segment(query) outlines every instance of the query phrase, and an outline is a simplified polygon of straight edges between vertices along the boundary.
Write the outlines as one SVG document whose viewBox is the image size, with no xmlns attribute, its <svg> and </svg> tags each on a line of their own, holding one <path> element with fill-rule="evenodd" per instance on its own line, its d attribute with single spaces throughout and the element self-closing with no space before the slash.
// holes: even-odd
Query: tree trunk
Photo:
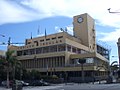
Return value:
<svg viewBox="0 0 120 90">
<path fill-rule="evenodd" d="M 7 70 L 7 88 L 11 87 L 9 85 L 9 70 Z"/>
<path fill-rule="evenodd" d="M 15 65 L 13 68 L 13 82 L 15 79 Z"/>
</svg>

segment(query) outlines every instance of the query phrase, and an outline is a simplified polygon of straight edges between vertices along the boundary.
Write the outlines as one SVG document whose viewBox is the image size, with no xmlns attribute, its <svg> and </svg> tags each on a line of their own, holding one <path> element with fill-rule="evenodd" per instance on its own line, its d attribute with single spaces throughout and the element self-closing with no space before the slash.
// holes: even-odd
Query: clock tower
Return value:
<svg viewBox="0 0 120 90">
<path fill-rule="evenodd" d="M 82 44 L 88 47 L 90 52 L 95 52 L 96 50 L 96 40 L 94 23 L 94 19 L 86 13 L 85 14 L 74 16 L 73 24 L 74 30 L 73 28 L 74 34 L 74 36 L 79 39 L 80 39 Z"/>
</svg>

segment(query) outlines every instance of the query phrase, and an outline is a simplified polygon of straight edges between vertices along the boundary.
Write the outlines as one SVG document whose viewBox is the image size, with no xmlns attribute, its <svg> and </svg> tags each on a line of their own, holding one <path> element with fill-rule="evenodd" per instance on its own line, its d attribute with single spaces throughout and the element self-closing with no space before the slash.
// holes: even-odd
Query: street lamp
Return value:
<svg viewBox="0 0 120 90">
<path fill-rule="evenodd" d="M 119 61 L 119 56 L 112 56 L 112 58 L 116 58 L 116 60 L 118 59 Z M 120 70 L 120 62 L 117 61 L 114 62 L 119 64 L 118 65 L 118 66 Z M 111 64 L 113 63 L 114 65 L 113 61 Z M 111 65 L 111 66 L 112 66 L 113 65 Z"/>
<path fill-rule="evenodd" d="M 82 76 L 82 81 L 83 83 L 85 79 L 84 78 L 84 71 L 83 64 L 86 63 L 86 59 L 79 59 L 79 63 L 81 64 L 81 68 Z"/>
</svg>

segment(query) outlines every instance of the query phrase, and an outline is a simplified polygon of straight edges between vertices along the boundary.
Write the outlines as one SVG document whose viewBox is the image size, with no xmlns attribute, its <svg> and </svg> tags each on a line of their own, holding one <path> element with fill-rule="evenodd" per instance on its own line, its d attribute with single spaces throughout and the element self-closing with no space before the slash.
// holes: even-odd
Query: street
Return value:
<svg viewBox="0 0 120 90">
<path fill-rule="evenodd" d="M 77 85 L 79 84 L 76 84 L 72 85 L 68 85 L 55 89 L 48 89 L 51 90 L 107 90 L 105 89 L 112 90 L 120 90 L 120 84 L 93 84 L 95 85 L 91 84 L 81 84 Z"/>
<path fill-rule="evenodd" d="M 42 86 L 30 87 L 32 86 L 27 87 L 23 87 L 23 90 L 107 90 L 105 89 L 112 90 L 120 90 L 120 83 L 114 84 L 76 84 L 73 83 L 69 84 L 61 84 L 49 86 Z M 10 89 L 0 88 L 0 90 L 13 90 L 11 89 Z"/>
</svg>

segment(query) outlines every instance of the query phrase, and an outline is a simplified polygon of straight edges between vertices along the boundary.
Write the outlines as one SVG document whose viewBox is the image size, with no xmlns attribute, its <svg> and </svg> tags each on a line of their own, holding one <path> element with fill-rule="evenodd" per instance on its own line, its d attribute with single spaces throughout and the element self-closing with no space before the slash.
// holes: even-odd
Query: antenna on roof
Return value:
<svg viewBox="0 0 120 90">
<path fill-rule="evenodd" d="M 64 32 L 63 28 L 60 28 L 60 30 Z"/>
</svg>

